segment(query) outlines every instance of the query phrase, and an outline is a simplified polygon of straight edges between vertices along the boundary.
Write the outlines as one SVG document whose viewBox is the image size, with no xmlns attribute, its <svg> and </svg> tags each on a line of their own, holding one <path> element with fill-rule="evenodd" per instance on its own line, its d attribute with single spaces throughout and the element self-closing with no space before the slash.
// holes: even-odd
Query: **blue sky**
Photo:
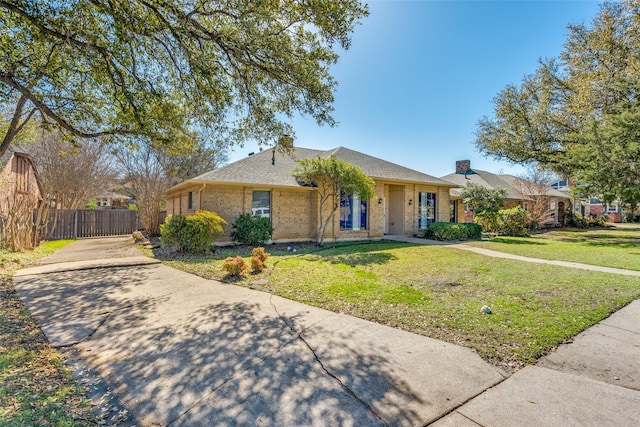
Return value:
<svg viewBox="0 0 640 427">
<path fill-rule="evenodd" d="M 446 0 L 370 0 L 369 4 L 370 14 L 355 31 L 350 49 L 342 54 L 339 62 L 332 71 L 339 84 L 335 97 L 335 117 L 340 123 L 335 127 L 319 127 L 313 118 L 296 118 L 292 122 L 296 132 L 295 146 L 325 150 L 342 145 L 435 176 L 442 176 L 454 171 L 455 160 L 470 159 L 472 168 L 522 175 L 523 167 L 483 157 L 474 147 L 474 134 L 478 120 L 492 114 L 492 100 L 507 84 L 520 82 L 524 75 L 535 71 L 538 58 L 558 56 L 566 39 L 568 24 L 590 23 L 598 10 L 598 2 L 587 0 L 560 1 L 548 0 L 529 1 L 509 0 L 500 1 Z M 230 152 L 230 160 L 235 161 L 258 149 L 254 143 Z"/>
</svg>

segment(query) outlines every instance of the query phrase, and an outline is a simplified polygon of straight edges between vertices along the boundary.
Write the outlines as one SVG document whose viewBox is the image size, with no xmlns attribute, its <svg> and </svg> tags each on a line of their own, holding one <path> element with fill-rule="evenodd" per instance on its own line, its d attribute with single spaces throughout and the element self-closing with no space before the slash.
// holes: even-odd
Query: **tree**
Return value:
<svg viewBox="0 0 640 427">
<path fill-rule="evenodd" d="M 524 201 L 525 199 L 530 205 L 527 210 L 529 210 L 532 226 L 541 227 L 549 220 L 550 215 L 548 207 L 549 201 L 548 193 L 550 189 L 550 185 L 559 179 L 554 174 L 547 170 L 543 170 L 535 165 L 530 165 L 525 173 L 515 179 L 513 185 Z M 561 224 L 564 222 L 565 213 L 560 211 L 558 219 Z"/>
<path fill-rule="evenodd" d="M 481 152 L 517 163 L 536 162 L 583 184 L 580 188 L 586 195 L 600 194 L 608 201 L 618 198 L 635 207 L 640 199 L 638 184 L 640 180 L 640 58 L 640 22 L 637 18 L 640 0 L 603 3 L 590 27 L 583 25 L 570 25 L 567 40 L 559 57 L 539 61 L 539 67 L 534 73 L 525 77 L 519 86 L 509 85 L 494 98 L 494 117 L 481 119 L 478 125 L 476 143 Z"/>
<path fill-rule="evenodd" d="M 7 123 L 0 138 L 0 156 L 35 116 L 48 127 L 78 138 L 101 138 L 105 140 L 143 140 L 158 145 L 189 143 L 195 130 L 231 143 L 253 139 L 264 143 L 294 132 L 285 120 L 297 113 L 311 116 L 320 124 L 335 125 L 331 115 L 336 83 L 328 70 L 339 58 L 336 48 L 349 49 L 353 29 L 368 13 L 367 6 L 357 0 L 271 1 L 210 0 L 192 1 L 156 0 L 134 0 L 119 2 L 100 0 L 51 1 L 45 0 L 1 0 L 0 7 L 0 102 Z"/>
<path fill-rule="evenodd" d="M 28 152 L 35 160 L 45 198 L 54 201 L 56 209 L 79 209 L 100 192 L 108 189 L 115 185 L 118 172 L 114 164 L 114 159 L 101 141 L 97 139 L 89 139 L 77 141 L 65 140 L 60 133 L 42 133 L 35 143 L 22 144 L 21 148 Z"/>
<path fill-rule="evenodd" d="M 469 182 L 460 194 L 464 204 L 474 213 L 474 221 L 481 224 L 485 230 L 491 230 L 495 229 L 498 213 L 504 204 L 507 192 L 504 188 L 489 189 L 481 185 Z"/>
<path fill-rule="evenodd" d="M 373 179 L 369 177 L 359 168 L 341 160 L 332 155 L 326 159 L 320 157 L 300 160 L 298 165 L 294 170 L 293 174 L 299 181 L 315 187 L 320 197 L 318 229 L 317 234 L 317 245 L 323 245 L 327 227 L 333 219 L 341 204 L 342 197 L 358 193 L 360 200 L 369 200 L 373 195 L 374 183 Z"/>
<path fill-rule="evenodd" d="M 228 157 L 226 151 L 219 145 L 209 145 L 206 140 L 197 139 L 189 149 L 185 150 L 172 151 L 171 155 L 165 156 L 167 160 L 168 166 L 174 179 L 174 184 L 180 182 L 193 178 L 199 175 L 217 168 L 228 162 Z"/>
<path fill-rule="evenodd" d="M 166 155 L 146 144 L 139 147 L 122 145 L 115 150 L 114 154 L 125 174 L 125 179 L 136 198 L 140 221 L 143 228 L 151 235 L 158 235 L 160 231 L 160 212 L 163 201 L 163 192 L 175 183 Z"/>
</svg>

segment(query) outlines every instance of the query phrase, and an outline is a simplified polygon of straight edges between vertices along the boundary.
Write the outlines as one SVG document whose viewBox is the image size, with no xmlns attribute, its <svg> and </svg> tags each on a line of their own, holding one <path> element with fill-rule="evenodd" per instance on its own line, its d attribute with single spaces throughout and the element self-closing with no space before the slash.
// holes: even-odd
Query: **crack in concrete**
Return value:
<svg viewBox="0 0 640 427">
<path fill-rule="evenodd" d="M 79 344 L 87 341 L 93 338 L 93 337 L 97 332 L 111 317 L 114 313 L 145 304 L 172 295 L 178 291 L 174 291 L 158 296 L 154 298 L 142 300 L 135 302 L 130 303 L 116 308 L 116 310 L 98 313 L 98 316 L 106 315 L 105 316 L 92 332 L 85 337 L 80 340 L 73 343 L 55 346 L 53 347 L 64 349 L 73 347 Z"/>
<path fill-rule="evenodd" d="M 456 406 L 450 410 L 427 422 L 424 426 L 428 426 L 442 419 L 455 412 L 462 407 L 479 396 L 491 389 L 494 388 L 503 382 L 507 380 L 510 376 L 505 376 L 501 374 L 504 377 L 483 390 L 479 391 L 477 394 L 473 395 Z M 458 412 L 460 415 L 464 415 Z"/>
<path fill-rule="evenodd" d="M 314 358 L 324 372 L 335 381 L 351 396 L 362 405 L 384 425 L 388 427 L 388 423 L 378 415 L 374 409 L 351 389 L 347 385 L 343 383 L 341 379 L 327 369 L 326 367 L 320 359 L 316 352 L 308 342 L 302 335 L 302 333 L 297 333 L 294 328 L 279 312 L 272 300 L 273 294 L 271 294 L 269 300 L 270 304 L 273 306 L 274 310 L 278 316 L 296 336 L 309 350 L 313 354 Z"/>
<path fill-rule="evenodd" d="M 77 345 L 86 341 L 90 340 L 111 316 L 114 312 L 106 312 L 99 315 L 105 315 L 104 319 L 102 319 L 98 325 L 94 328 L 92 332 L 85 337 L 78 341 L 71 343 L 62 345 L 54 346 L 56 348 L 61 349 L 65 349 L 72 348 Z"/>
</svg>

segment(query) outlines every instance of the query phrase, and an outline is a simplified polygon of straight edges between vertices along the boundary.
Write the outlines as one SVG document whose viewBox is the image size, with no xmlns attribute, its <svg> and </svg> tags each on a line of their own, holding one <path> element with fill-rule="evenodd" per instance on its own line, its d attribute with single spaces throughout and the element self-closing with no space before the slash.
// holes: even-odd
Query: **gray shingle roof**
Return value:
<svg viewBox="0 0 640 427">
<path fill-rule="evenodd" d="M 435 177 L 371 156 L 356 151 L 341 147 L 326 151 L 296 147 L 292 155 L 283 155 L 277 151 L 274 155 L 271 149 L 260 152 L 237 161 L 220 168 L 204 173 L 172 188 L 181 187 L 188 182 L 213 182 L 235 184 L 250 184 L 270 186 L 290 186 L 301 187 L 292 175 L 298 160 L 320 156 L 324 158 L 334 155 L 338 158 L 359 167 L 369 176 L 375 179 L 442 185 L 450 187 L 452 184 Z M 275 164 L 271 163 L 275 157 Z"/>
<path fill-rule="evenodd" d="M 520 200 L 524 198 L 522 194 L 518 189 L 517 181 L 521 179 L 512 175 L 505 174 L 499 175 L 473 168 L 472 172 L 466 175 L 457 173 L 453 173 L 440 178 L 453 183 L 461 187 L 450 190 L 451 196 L 460 196 L 462 187 L 464 187 L 470 182 L 490 189 L 503 188 L 507 191 L 507 199 Z M 545 194 L 549 196 L 562 197 L 567 197 L 566 195 L 552 188 L 548 188 Z"/>
<path fill-rule="evenodd" d="M 0 170 L 5 167 L 11 158 L 15 151 L 14 149 L 8 148 L 2 156 L 0 156 Z"/>
</svg>

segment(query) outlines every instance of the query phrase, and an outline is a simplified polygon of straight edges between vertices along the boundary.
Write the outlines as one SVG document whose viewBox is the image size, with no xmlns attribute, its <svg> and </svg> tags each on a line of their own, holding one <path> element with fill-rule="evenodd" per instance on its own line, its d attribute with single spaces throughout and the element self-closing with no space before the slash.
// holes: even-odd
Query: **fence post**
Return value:
<svg viewBox="0 0 640 427">
<path fill-rule="evenodd" d="M 75 210 L 74 213 L 74 239 L 78 239 L 78 210 Z"/>
</svg>

